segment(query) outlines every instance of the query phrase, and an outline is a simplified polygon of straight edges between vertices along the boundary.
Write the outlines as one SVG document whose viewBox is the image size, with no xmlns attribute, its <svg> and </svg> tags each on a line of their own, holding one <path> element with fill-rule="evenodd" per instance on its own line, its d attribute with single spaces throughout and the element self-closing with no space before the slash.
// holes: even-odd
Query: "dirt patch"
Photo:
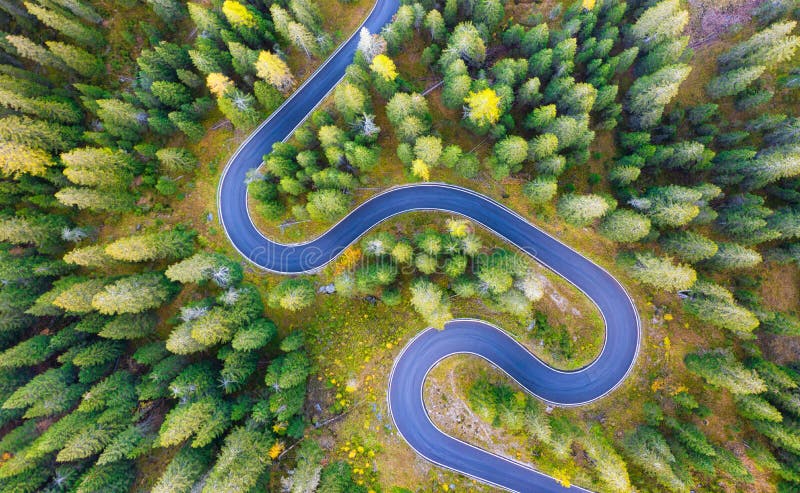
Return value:
<svg viewBox="0 0 800 493">
<path fill-rule="evenodd" d="M 796 267 L 787 265 L 775 265 L 771 264 L 763 270 L 763 279 L 761 286 L 760 294 L 762 298 L 764 308 L 782 311 L 791 311 L 796 309 L 800 303 L 800 289 L 797 287 L 800 282 L 800 274 Z"/>
<path fill-rule="evenodd" d="M 710 43 L 726 33 L 734 26 L 746 24 L 751 19 L 753 11 L 765 0 L 689 0 L 691 15 L 688 31 L 691 38 L 690 47 L 697 48 Z"/>
</svg>

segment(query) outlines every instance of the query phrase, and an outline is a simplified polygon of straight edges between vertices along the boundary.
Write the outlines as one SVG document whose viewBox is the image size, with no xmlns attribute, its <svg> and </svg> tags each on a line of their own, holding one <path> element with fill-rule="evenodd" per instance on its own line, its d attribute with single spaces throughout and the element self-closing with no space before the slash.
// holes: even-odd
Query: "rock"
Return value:
<svg viewBox="0 0 800 493">
<path fill-rule="evenodd" d="M 318 289 L 318 293 L 331 294 L 335 293 L 336 291 L 335 285 L 332 282 L 331 284 L 320 286 Z"/>
</svg>

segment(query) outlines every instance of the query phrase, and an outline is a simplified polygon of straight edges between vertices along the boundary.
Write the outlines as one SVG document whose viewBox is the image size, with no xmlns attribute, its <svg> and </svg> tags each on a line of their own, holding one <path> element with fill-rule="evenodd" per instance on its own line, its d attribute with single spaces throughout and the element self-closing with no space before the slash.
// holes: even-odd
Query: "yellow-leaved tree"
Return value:
<svg viewBox="0 0 800 493">
<path fill-rule="evenodd" d="M 53 165 L 53 161 L 50 155 L 45 151 L 12 142 L 0 142 L 0 174 L 5 176 L 16 177 L 25 173 L 36 176 L 43 175 L 48 167 Z"/>
<path fill-rule="evenodd" d="M 392 59 L 384 54 L 379 54 L 374 57 L 370 67 L 371 69 L 387 81 L 392 81 L 399 75 L 395 64 Z"/>
<path fill-rule="evenodd" d="M 464 101 L 467 105 L 466 112 L 466 117 L 477 125 L 494 124 L 500 119 L 500 98 L 497 94 L 494 89 L 488 88 L 475 92 L 470 91 Z"/>
<path fill-rule="evenodd" d="M 256 18 L 251 12 L 247 10 L 246 6 L 234 0 L 226 0 L 223 4 L 222 11 L 227 20 L 233 25 L 243 26 L 251 28 L 256 26 L 257 22 Z"/>
<path fill-rule="evenodd" d="M 291 89 L 294 84 L 294 79 L 288 66 L 280 57 L 268 51 L 261 51 L 255 65 L 257 74 L 261 78 L 272 84 L 280 91 L 285 92 Z"/>
<path fill-rule="evenodd" d="M 430 171 L 429 167 L 423 160 L 419 159 L 415 159 L 412 163 L 412 174 L 424 181 L 428 181 L 430 178 Z"/>
<path fill-rule="evenodd" d="M 207 77 L 207 87 L 211 93 L 218 97 L 222 96 L 233 84 L 230 78 L 221 73 L 210 73 Z"/>
</svg>

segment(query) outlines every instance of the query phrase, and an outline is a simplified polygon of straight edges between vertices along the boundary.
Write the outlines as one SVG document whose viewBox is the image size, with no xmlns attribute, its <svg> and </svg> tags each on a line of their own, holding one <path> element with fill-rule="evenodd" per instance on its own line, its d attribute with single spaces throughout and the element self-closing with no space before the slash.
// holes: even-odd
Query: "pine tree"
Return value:
<svg viewBox="0 0 800 493">
<path fill-rule="evenodd" d="M 102 120 L 105 128 L 111 135 L 134 142 L 138 140 L 140 132 L 144 131 L 144 125 L 146 121 L 146 113 L 137 108 L 132 104 L 115 99 L 102 99 L 96 101 L 99 108 L 97 112 L 98 117 Z"/>
<path fill-rule="evenodd" d="M 18 178 L 24 174 L 29 174 L 35 176 L 40 176 L 45 174 L 49 167 L 53 166 L 53 161 L 50 155 L 45 151 L 38 149 L 31 148 L 25 145 L 12 142 L 0 142 L 0 173 L 7 177 Z"/>
<path fill-rule="evenodd" d="M 567 223 L 577 226 L 584 226 L 601 217 L 609 210 L 609 204 L 607 200 L 601 196 L 590 194 L 581 195 L 579 194 L 565 194 L 559 200 L 557 206 L 557 212 Z"/>
<path fill-rule="evenodd" d="M 270 291 L 269 296 L 269 304 L 273 307 L 280 307 L 292 311 L 301 310 L 311 305 L 315 298 L 315 291 L 313 283 L 307 279 L 289 279 L 281 282 Z"/>
<path fill-rule="evenodd" d="M 649 426 L 639 426 L 636 430 L 626 435 L 623 444 L 625 451 L 632 462 L 654 478 L 662 487 L 675 492 L 684 491 L 687 487 L 676 474 L 672 466 L 676 461 L 667 442 L 658 430 Z"/>
<path fill-rule="evenodd" d="M 151 493 L 180 493 L 191 491 L 194 486 L 199 483 L 203 475 L 207 471 L 212 459 L 212 450 L 210 447 L 204 448 L 195 448 L 183 446 L 171 460 L 153 488 Z"/>
<path fill-rule="evenodd" d="M 30 2 L 24 2 L 26 9 L 44 24 L 58 31 L 65 36 L 70 38 L 83 45 L 94 48 L 100 48 L 103 44 L 103 36 L 97 31 L 84 25 L 77 20 L 66 16 L 58 12 Z"/>
<path fill-rule="evenodd" d="M 367 110 L 367 98 L 363 91 L 357 86 L 348 82 L 343 82 L 337 86 L 334 95 L 334 100 L 336 108 L 346 121 L 351 122 Z"/>
<path fill-rule="evenodd" d="M 627 269 L 630 275 L 641 282 L 655 288 L 667 291 L 678 291 L 690 288 L 696 281 L 696 273 L 691 267 L 681 264 L 675 265 L 670 257 L 658 257 L 648 252 L 634 252 L 627 255 L 620 255 L 619 260 Z"/>
<path fill-rule="evenodd" d="M 319 221 L 333 222 L 348 212 L 350 200 L 342 191 L 328 189 L 312 192 L 307 195 L 308 201 L 306 205 L 307 212 L 312 219 Z"/>
<path fill-rule="evenodd" d="M 275 439 L 267 432 L 263 432 L 242 426 L 237 426 L 225 437 L 225 441 L 210 472 L 203 488 L 203 493 L 212 493 L 222 491 L 248 491 L 254 487 L 270 463 L 268 452 Z"/>
<path fill-rule="evenodd" d="M 52 54 L 63 62 L 67 66 L 83 77 L 90 78 L 100 75 L 106 68 L 100 59 L 83 49 L 69 44 L 53 41 L 47 41 L 46 44 Z"/>
<path fill-rule="evenodd" d="M 146 0 L 158 17 L 167 23 L 175 23 L 185 17 L 186 13 L 186 7 L 180 2 L 176 0 Z"/>
<path fill-rule="evenodd" d="M 287 29 L 288 39 L 298 48 L 302 50 L 309 58 L 313 55 L 317 56 L 321 54 L 321 47 L 314 36 L 304 25 L 297 22 L 288 22 Z"/>
<path fill-rule="evenodd" d="M 662 248 L 668 253 L 675 256 L 687 262 L 694 263 L 711 258 L 717 253 L 718 245 L 710 239 L 698 233 L 690 231 L 670 232 L 659 239 Z"/>
<path fill-rule="evenodd" d="M 133 165 L 133 160 L 125 151 L 106 148 L 96 148 L 86 147 L 72 150 L 61 155 L 61 161 L 65 164 L 64 175 L 75 184 L 108 188 L 122 188 L 128 185 L 131 179 L 131 169 Z"/>
<path fill-rule="evenodd" d="M 51 67 L 59 70 L 63 70 L 67 67 L 63 60 L 51 52 L 31 40 L 25 36 L 21 35 L 9 35 L 4 36 L 11 45 L 19 56 L 30 60 L 40 65 L 47 67 Z"/>
<path fill-rule="evenodd" d="M 79 133 L 77 128 L 64 126 L 59 124 L 17 115 L 11 115 L 0 119 L 0 139 L 5 142 L 21 145 L 36 149 L 40 149 L 50 152 L 63 151 L 73 146 L 79 138 Z"/>
<path fill-rule="evenodd" d="M 150 89 L 152 93 L 161 103 L 170 108 L 176 109 L 192 102 L 193 98 L 191 91 L 187 86 L 179 82 L 163 81 L 154 81 Z"/>
<path fill-rule="evenodd" d="M 522 169 L 522 165 L 528 156 L 529 150 L 528 142 L 521 137 L 511 135 L 497 142 L 494 147 L 494 154 L 499 164 L 513 173 L 518 172 Z"/>
<path fill-rule="evenodd" d="M 450 36 L 447 47 L 444 52 L 440 63 L 446 66 L 459 58 L 471 66 L 478 66 L 482 65 L 486 57 L 486 46 L 477 29 L 471 22 L 465 22 L 457 25 Z"/>
<path fill-rule="evenodd" d="M 156 151 L 156 156 L 165 172 L 175 173 L 191 171 L 195 169 L 199 164 L 199 160 L 192 152 L 185 148 L 181 147 L 166 147 Z"/>
<path fill-rule="evenodd" d="M 554 178 L 541 176 L 525 184 L 523 191 L 524 196 L 534 205 L 541 205 L 547 203 L 556 195 L 557 189 L 557 182 Z"/>
<path fill-rule="evenodd" d="M 6 242 L 19 245 L 32 244 L 41 247 L 46 247 L 52 245 L 60 240 L 60 230 L 65 224 L 63 218 L 56 216 L 41 216 L 39 217 L 14 217 L 0 220 L 0 241 Z"/>
<path fill-rule="evenodd" d="M 742 246 L 738 244 L 725 242 L 719 244 L 717 252 L 707 260 L 708 264 L 716 269 L 725 270 L 747 269 L 756 266 L 762 262 L 762 257 L 757 251 Z"/>
<path fill-rule="evenodd" d="M 724 388 L 735 394 L 757 394 L 767 390 L 763 380 L 753 371 L 747 369 L 729 353 L 721 350 L 716 350 L 703 353 L 696 353 L 688 354 L 683 360 L 690 371 L 712 385 Z"/>
<path fill-rule="evenodd" d="M 120 191 L 109 192 L 87 188 L 67 187 L 56 192 L 55 197 L 61 203 L 68 206 L 75 206 L 79 209 L 85 209 L 93 211 L 116 212 L 130 210 L 134 204 L 134 200 L 131 195 Z"/>
<path fill-rule="evenodd" d="M 319 31 L 322 24 L 322 15 L 317 4 L 308 0 L 290 0 L 289 6 L 296 19 L 310 30 L 315 32 Z"/>
<path fill-rule="evenodd" d="M 681 84 L 688 76 L 691 70 L 690 66 L 677 64 L 667 66 L 652 74 L 638 78 L 631 86 L 627 94 L 626 107 L 630 114 L 632 127 L 636 129 L 645 129 L 654 127 L 660 121 L 664 108 L 676 95 Z"/>
<path fill-rule="evenodd" d="M 671 40 L 681 35 L 689 20 L 689 13 L 682 8 L 678 0 L 662 0 L 643 12 L 633 25 L 628 33 L 628 43 L 634 44 L 647 51 L 663 42 Z"/>
<path fill-rule="evenodd" d="M 289 92 L 294 85 L 294 79 L 287 64 L 280 58 L 276 55 L 268 51 L 260 51 L 258 59 L 255 65 L 257 75 L 265 80 L 274 86 L 283 93 Z"/>
<path fill-rule="evenodd" d="M 748 395 L 737 395 L 735 399 L 737 410 L 741 416 L 751 420 L 760 420 L 772 422 L 781 422 L 783 417 L 778 409 L 760 396 L 750 394 Z"/>
<path fill-rule="evenodd" d="M 105 287 L 105 289 L 94 296 L 92 300 L 92 306 L 101 313 L 108 314 L 139 313 L 149 309 L 157 308 L 169 298 L 172 293 L 172 287 L 161 273 L 145 273 L 126 276 Z"/>
<path fill-rule="evenodd" d="M 724 97 L 738 95 L 746 89 L 764 73 L 766 67 L 762 65 L 747 66 L 725 72 L 712 79 L 706 87 L 707 92 L 711 98 L 718 99 Z"/>
<path fill-rule="evenodd" d="M 796 21 L 788 21 L 776 23 L 756 33 L 748 39 L 739 43 L 718 57 L 717 61 L 721 69 L 727 71 L 747 66 L 764 65 L 768 68 L 772 68 L 786 60 L 790 59 L 800 44 L 800 37 L 789 34 L 795 29 Z"/>
<path fill-rule="evenodd" d="M 598 231 L 604 236 L 616 242 L 636 242 L 649 235 L 651 224 L 648 218 L 629 209 L 617 209 L 606 216 L 606 217 L 600 225 Z"/>
<path fill-rule="evenodd" d="M 713 325 L 730 330 L 740 336 L 748 338 L 754 329 L 759 325 L 759 321 L 754 314 L 736 303 L 731 293 L 720 286 L 708 282 L 700 281 L 693 286 L 690 292 L 690 296 L 683 301 L 686 311 Z"/>
<path fill-rule="evenodd" d="M 203 397 L 195 401 L 175 407 L 166 415 L 159 432 L 159 442 L 161 446 L 166 447 L 179 444 L 194 436 L 190 446 L 194 448 L 204 447 L 227 430 L 230 423 L 230 406 L 224 401 L 211 397 Z"/>
<path fill-rule="evenodd" d="M 435 284 L 425 279 L 419 279 L 410 286 L 411 296 L 411 304 L 415 309 L 432 327 L 443 328 L 445 323 L 452 318 L 450 310 L 449 304 L 442 289 Z"/>
</svg>

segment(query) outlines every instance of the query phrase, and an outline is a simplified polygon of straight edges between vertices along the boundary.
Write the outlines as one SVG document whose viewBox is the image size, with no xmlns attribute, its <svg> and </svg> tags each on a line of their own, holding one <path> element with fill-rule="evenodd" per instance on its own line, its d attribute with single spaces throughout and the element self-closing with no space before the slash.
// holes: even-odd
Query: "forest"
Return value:
<svg viewBox="0 0 800 493">
<path fill-rule="evenodd" d="M 445 432 L 543 471 L 561 483 L 604 492 L 800 492 L 800 35 L 796 0 L 542 0 L 403 0 L 391 23 L 375 33 L 359 26 L 373 5 L 369 0 L 0 0 L 0 492 L 246 492 L 396 493 L 495 489 L 420 459 L 398 436 L 388 415 L 385 389 L 394 358 L 417 331 L 478 314 L 506 330 L 546 363 L 568 371 L 590 364 L 603 345 L 603 323 L 592 303 L 573 287 L 477 223 L 450 214 L 414 213 L 396 217 L 366 234 L 317 274 L 285 277 L 255 269 L 233 248 L 217 220 L 216 187 L 226 163 L 238 146 L 353 33 L 359 46 L 344 78 L 287 142 L 277 143 L 247 175 L 248 205 L 262 233 L 283 243 L 312 240 L 381 189 L 413 182 L 446 182 L 474 189 L 504 204 L 609 270 L 629 289 L 640 311 L 644 340 L 636 366 L 624 385 L 591 406 L 554 409 L 481 360 L 457 355 L 431 373 L 424 392 L 432 421 Z"/>
</svg>

